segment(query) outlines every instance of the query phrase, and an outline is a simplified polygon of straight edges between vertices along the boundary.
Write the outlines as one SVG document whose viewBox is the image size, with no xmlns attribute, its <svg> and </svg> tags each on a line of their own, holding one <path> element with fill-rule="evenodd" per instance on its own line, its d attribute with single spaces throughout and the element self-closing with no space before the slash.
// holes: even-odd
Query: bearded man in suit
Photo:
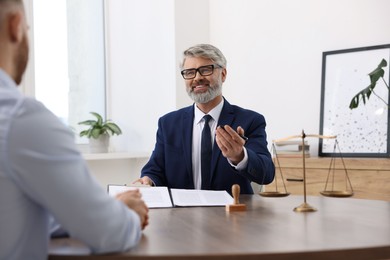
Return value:
<svg viewBox="0 0 390 260">
<path fill-rule="evenodd" d="M 184 51 L 181 67 L 181 73 L 185 81 L 187 93 L 194 102 L 193 105 L 168 113 L 159 119 L 155 148 L 149 160 L 141 172 L 141 177 L 137 181 L 143 184 L 185 189 L 225 190 L 230 193 L 233 184 L 240 184 L 241 194 L 253 194 L 251 182 L 255 182 L 261 185 L 271 183 L 274 178 L 275 168 L 267 146 L 264 116 L 256 112 L 230 104 L 222 95 L 222 85 L 227 76 L 226 59 L 220 50 L 211 44 L 198 44 Z M 206 121 L 211 135 L 210 154 L 205 156 L 205 162 L 203 158 L 202 137 Z"/>
</svg>

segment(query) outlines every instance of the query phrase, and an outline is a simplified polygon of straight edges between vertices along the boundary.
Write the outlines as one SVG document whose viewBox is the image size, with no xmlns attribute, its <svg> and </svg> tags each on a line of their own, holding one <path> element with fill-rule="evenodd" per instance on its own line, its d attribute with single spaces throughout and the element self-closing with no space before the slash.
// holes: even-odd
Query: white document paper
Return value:
<svg viewBox="0 0 390 260">
<path fill-rule="evenodd" d="M 142 195 L 142 199 L 144 200 L 146 205 L 150 208 L 160 208 L 171 207 L 173 206 L 171 200 L 167 187 L 158 187 L 140 186 L 142 187 L 136 186 L 112 185 L 108 185 L 108 194 L 114 197 L 119 193 L 129 190 L 139 189 Z"/>
<path fill-rule="evenodd" d="M 148 208 L 163 208 L 177 206 L 224 206 L 228 204 L 233 204 L 234 199 L 225 191 L 202 190 L 184 189 L 171 189 L 171 195 L 169 192 L 168 187 L 133 186 L 116 185 L 108 185 L 108 194 L 114 197 L 119 193 L 129 190 L 139 189 L 142 195 L 142 198 L 145 202 Z"/>
<path fill-rule="evenodd" d="M 224 206 L 228 204 L 233 204 L 234 201 L 232 197 L 225 191 L 200 190 L 178 189 L 171 189 L 171 194 L 173 202 L 175 206 Z"/>
</svg>

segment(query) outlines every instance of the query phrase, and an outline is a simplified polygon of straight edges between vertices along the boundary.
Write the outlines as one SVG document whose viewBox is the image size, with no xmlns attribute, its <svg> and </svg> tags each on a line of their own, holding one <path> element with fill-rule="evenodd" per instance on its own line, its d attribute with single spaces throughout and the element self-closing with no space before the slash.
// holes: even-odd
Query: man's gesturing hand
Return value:
<svg viewBox="0 0 390 260">
<path fill-rule="evenodd" d="M 242 127 L 237 127 L 237 132 L 229 126 L 227 125 L 222 127 L 218 126 L 216 130 L 216 142 L 218 146 L 222 152 L 223 156 L 229 159 L 233 164 L 237 164 L 244 159 L 244 153 L 243 148 L 245 141 L 240 135 L 244 136 L 244 131 Z"/>
</svg>

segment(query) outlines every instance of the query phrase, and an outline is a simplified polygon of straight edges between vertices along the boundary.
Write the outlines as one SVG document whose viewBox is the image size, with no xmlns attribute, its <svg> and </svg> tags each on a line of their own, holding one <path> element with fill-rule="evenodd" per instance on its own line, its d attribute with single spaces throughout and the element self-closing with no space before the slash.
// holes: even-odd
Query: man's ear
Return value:
<svg viewBox="0 0 390 260">
<path fill-rule="evenodd" d="M 222 71 L 222 82 L 224 82 L 226 80 L 227 72 L 226 68 L 223 68 Z"/>
<path fill-rule="evenodd" d="M 21 13 L 19 12 L 16 12 L 9 14 L 8 21 L 9 21 L 8 25 L 9 31 L 9 35 L 12 42 L 19 42 L 22 40 L 23 36 L 23 17 Z"/>
</svg>

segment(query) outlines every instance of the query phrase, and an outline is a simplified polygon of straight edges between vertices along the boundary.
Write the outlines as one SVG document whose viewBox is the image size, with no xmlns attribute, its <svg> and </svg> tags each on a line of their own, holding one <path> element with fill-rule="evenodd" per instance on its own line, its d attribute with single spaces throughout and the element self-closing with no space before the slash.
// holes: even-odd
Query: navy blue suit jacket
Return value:
<svg viewBox="0 0 390 260">
<path fill-rule="evenodd" d="M 244 130 L 246 135 L 249 139 L 245 145 L 248 155 L 248 164 L 246 170 L 238 171 L 232 167 L 227 160 L 222 154 L 218 146 L 214 141 L 213 151 L 212 155 L 211 186 L 211 190 L 225 190 L 231 193 L 231 188 L 233 184 L 239 184 L 241 189 L 241 194 L 253 194 L 253 190 L 250 184 L 253 181 L 259 184 L 268 184 L 272 182 L 274 178 L 275 170 L 272 158 L 267 148 L 266 133 L 265 129 L 266 123 L 264 117 L 259 113 L 229 104 L 226 100 L 220 115 L 218 125 L 230 125 L 234 130 L 240 125 Z M 192 166 L 192 134 L 194 115 L 194 105 L 166 114 L 159 119 L 155 148 L 148 162 L 143 168 L 141 172 L 141 177 L 146 176 L 150 177 L 154 182 L 156 186 L 166 186 L 170 188 L 190 189 L 194 189 Z"/>
</svg>

